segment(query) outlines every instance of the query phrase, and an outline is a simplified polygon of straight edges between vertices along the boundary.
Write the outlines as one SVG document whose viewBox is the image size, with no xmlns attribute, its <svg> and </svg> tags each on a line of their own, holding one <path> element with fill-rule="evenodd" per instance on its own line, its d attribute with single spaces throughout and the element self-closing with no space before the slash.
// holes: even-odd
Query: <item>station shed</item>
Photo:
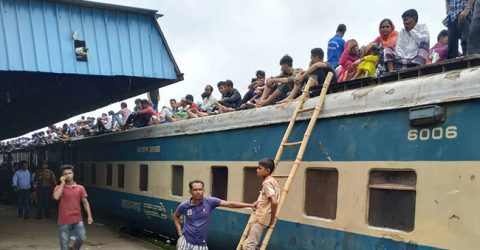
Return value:
<svg viewBox="0 0 480 250">
<path fill-rule="evenodd" d="M 183 75 L 180 71 L 171 52 L 157 19 L 162 16 L 156 10 L 128 7 L 87 1 L 71 0 L 0 0 L 0 121 L 0 139 L 14 137 L 85 112 L 158 88 L 183 80 Z"/>
</svg>

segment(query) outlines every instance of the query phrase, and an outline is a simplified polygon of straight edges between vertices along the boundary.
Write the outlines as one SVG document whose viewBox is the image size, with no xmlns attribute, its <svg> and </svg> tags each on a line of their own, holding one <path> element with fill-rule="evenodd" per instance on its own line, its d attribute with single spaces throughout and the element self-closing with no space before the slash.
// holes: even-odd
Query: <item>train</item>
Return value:
<svg viewBox="0 0 480 250">
<path fill-rule="evenodd" d="M 477 249 L 480 242 L 480 216 L 477 210 L 480 204 L 480 155 L 478 147 L 480 139 L 480 57 L 470 57 L 416 68 L 374 79 L 366 79 L 332 86 L 325 100 L 324 108 L 319 117 L 269 244 L 268 249 Z M 120 220 L 124 223 L 174 238 L 177 234 L 171 217 L 179 203 L 190 199 L 188 182 L 197 179 L 204 181 L 206 194 L 230 201 L 254 202 L 257 198 L 261 183 L 255 172 L 258 159 L 274 157 L 290 118 L 295 108 L 295 102 L 186 120 L 120 132 L 73 140 L 67 143 L 11 152 L 13 159 L 27 159 L 31 161 L 46 157 L 57 166 L 67 163 L 75 165 L 75 179 L 86 187 L 93 213 L 97 217 Z M 209 228 L 208 245 L 210 249 L 235 249 L 251 212 L 247 209 L 216 208 L 213 212 Z M 294 149 L 286 149 L 275 173 L 288 173 L 296 155 Z M 292 134 L 293 140 L 302 138 L 311 113 L 301 113 Z M 304 108 L 314 107 L 318 97 L 312 97 L 305 103 Z"/>
</svg>

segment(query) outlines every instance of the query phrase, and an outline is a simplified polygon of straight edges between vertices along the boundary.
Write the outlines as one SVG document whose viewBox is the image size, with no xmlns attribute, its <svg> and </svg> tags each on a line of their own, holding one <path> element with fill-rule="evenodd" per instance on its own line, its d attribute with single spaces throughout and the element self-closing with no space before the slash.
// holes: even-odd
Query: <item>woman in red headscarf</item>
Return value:
<svg viewBox="0 0 480 250">
<path fill-rule="evenodd" d="M 389 19 L 383 19 L 380 23 L 379 28 L 379 32 L 380 36 L 379 36 L 364 50 L 368 51 L 374 47 L 379 48 L 379 56 L 380 60 L 377 65 L 378 73 L 380 74 L 386 71 L 384 54 L 382 50 L 388 47 L 394 49 L 397 43 L 398 33 L 395 29 L 393 22 Z"/>
<path fill-rule="evenodd" d="M 346 81 L 353 80 L 354 77 L 357 70 L 357 67 L 359 63 L 358 58 L 359 60 L 359 50 L 357 41 L 353 39 L 351 39 L 346 43 L 345 48 L 339 60 L 339 65 L 341 65 L 341 68 L 339 74 L 338 82 L 342 82 Z"/>
<path fill-rule="evenodd" d="M 380 36 L 376 38 L 373 42 L 373 45 L 376 45 L 381 44 L 382 48 L 384 48 L 388 46 L 395 47 L 398 35 L 398 31 L 395 31 L 395 27 L 393 23 L 390 19 L 383 19 L 380 23 L 379 30 Z"/>
</svg>

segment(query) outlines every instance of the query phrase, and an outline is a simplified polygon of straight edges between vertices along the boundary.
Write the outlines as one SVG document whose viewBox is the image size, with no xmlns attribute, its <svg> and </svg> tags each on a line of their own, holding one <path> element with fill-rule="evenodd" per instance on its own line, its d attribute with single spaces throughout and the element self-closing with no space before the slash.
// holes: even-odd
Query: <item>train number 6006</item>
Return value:
<svg viewBox="0 0 480 250">
<path fill-rule="evenodd" d="M 444 128 L 440 127 L 430 128 L 424 128 L 419 130 L 417 129 L 409 129 L 407 137 L 409 141 L 412 141 L 419 140 L 423 141 L 432 140 L 439 140 L 443 138 L 450 139 L 454 139 L 456 138 L 458 134 L 457 130 L 458 130 L 456 126 L 451 126 Z"/>
</svg>

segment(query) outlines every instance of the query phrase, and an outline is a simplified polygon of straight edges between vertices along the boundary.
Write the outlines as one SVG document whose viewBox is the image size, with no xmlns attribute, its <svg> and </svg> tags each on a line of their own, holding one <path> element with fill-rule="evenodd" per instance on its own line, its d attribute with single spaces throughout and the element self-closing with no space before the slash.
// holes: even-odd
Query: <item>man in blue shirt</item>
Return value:
<svg viewBox="0 0 480 250">
<path fill-rule="evenodd" d="M 213 197 L 204 197 L 204 183 L 199 180 L 194 180 L 189 183 L 190 193 L 192 197 L 189 201 L 182 202 L 178 207 L 174 214 L 173 218 L 179 237 L 177 244 L 177 250 L 208 250 L 207 243 L 208 227 L 211 213 L 217 206 L 232 208 L 255 208 L 255 204 L 249 204 L 237 202 L 229 202 Z M 182 230 L 180 219 L 180 215 L 185 215 L 184 226 Z"/>
<path fill-rule="evenodd" d="M 345 34 L 346 30 L 346 26 L 344 24 L 340 24 L 337 28 L 336 35 L 332 38 L 330 39 L 328 43 L 327 56 L 328 63 L 329 63 L 335 68 L 337 67 L 339 63 L 339 59 L 343 52 L 345 44 L 345 41 L 342 39 Z"/>
<path fill-rule="evenodd" d="M 12 185 L 17 194 L 17 200 L 18 217 L 22 217 L 25 219 L 29 219 L 30 194 L 31 182 L 31 176 L 28 170 L 27 161 L 20 161 L 20 169 L 15 172 L 13 176 Z"/>
</svg>

